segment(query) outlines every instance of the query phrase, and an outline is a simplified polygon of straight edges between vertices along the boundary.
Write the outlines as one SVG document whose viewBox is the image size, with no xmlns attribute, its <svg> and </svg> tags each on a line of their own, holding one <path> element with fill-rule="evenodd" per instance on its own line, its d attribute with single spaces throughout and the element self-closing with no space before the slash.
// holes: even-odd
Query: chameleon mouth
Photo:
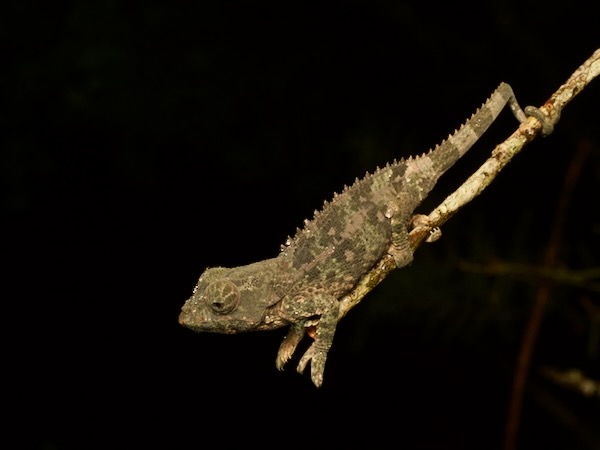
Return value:
<svg viewBox="0 0 600 450">
<path fill-rule="evenodd" d="M 179 315 L 178 320 L 179 324 L 186 327 L 190 325 L 191 320 L 190 319 L 190 314 L 184 309 L 183 308 Z"/>
<path fill-rule="evenodd" d="M 190 311 L 182 310 L 178 317 L 179 324 L 196 332 L 209 332 L 225 334 L 233 334 L 239 332 L 239 325 L 234 321 L 227 323 L 222 323 L 210 317 L 198 318 L 202 315 L 195 311 Z"/>
</svg>

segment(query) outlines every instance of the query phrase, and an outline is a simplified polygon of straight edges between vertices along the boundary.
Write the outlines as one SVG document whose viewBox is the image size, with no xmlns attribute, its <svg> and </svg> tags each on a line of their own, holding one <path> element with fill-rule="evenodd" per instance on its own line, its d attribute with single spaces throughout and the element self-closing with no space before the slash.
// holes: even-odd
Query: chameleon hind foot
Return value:
<svg viewBox="0 0 600 450">
<path fill-rule="evenodd" d="M 440 227 L 431 227 L 429 218 L 427 215 L 419 214 L 414 214 L 411 220 L 411 230 L 421 227 L 425 227 L 430 229 L 428 237 L 424 240 L 428 243 L 432 243 L 440 239 L 442 234 Z"/>
</svg>

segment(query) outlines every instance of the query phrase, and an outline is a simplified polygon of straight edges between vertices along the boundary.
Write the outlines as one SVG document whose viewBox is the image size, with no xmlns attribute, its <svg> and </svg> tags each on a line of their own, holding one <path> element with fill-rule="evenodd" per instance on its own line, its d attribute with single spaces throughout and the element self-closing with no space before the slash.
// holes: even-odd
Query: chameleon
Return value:
<svg viewBox="0 0 600 450">
<path fill-rule="evenodd" d="M 312 382 L 318 387 L 322 385 L 325 365 L 339 319 L 339 302 L 373 267 L 386 253 L 391 255 L 398 269 L 412 263 L 413 255 L 408 238 L 416 209 L 434 187 L 440 176 L 465 154 L 494 121 L 507 104 L 518 121 L 522 123 L 532 114 L 541 121 L 542 117 L 536 107 L 521 109 L 509 84 L 503 82 L 471 117 L 443 142 L 424 154 L 394 161 L 365 175 L 338 193 L 299 228 L 293 237 L 288 237 L 277 256 L 250 264 L 231 268 L 217 267 L 207 268 L 201 275 L 189 299 L 185 301 L 179 316 L 179 323 L 193 331 L 229 334 L 289 327 L 277 353 L 276 366 L 281 371 L 307 333 L 314 339 L 299 360 L 296 371 L 303 373 L 309 362 Z"/>
</svg>

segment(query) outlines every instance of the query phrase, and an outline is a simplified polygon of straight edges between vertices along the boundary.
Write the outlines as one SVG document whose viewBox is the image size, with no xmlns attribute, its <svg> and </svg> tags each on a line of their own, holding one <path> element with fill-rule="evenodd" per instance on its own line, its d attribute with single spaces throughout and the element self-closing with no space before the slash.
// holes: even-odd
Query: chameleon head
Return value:
<svg viewBox="0 0 600 450">
<path fill-rule="evenodd" d="M 274 302 L 274 298 L 269 280 L 269 270 L 259 267 L 260 263 L 234 268 L 224 268 L 220 267 L 207 269 L 201 276 L 191 296 L 185 303 L 179 316 L 179 324 L 196 331 L 223 333 L 230 334 L 254 330 L 275 328 L 266 311 L 269 306 Z"/>
</svg>

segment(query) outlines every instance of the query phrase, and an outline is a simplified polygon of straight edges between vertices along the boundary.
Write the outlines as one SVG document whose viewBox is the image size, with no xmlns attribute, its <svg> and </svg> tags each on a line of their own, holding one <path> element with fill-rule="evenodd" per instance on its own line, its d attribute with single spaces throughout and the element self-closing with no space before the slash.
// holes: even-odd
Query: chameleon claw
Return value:
<svg viewBox="0 0 600 450">
<path fill-rule="evenodd" d="M 431 243 L 436 241 L 440 239 L 442 234 L 441 230 L 439 227 L 435 227 L 430 230 L 429 236 L 425 239 L 427 243 Z"/>
<path fill-rule="evenodd" d="M 280 350 L 277 355 L 276 362 L 276 367 L 279 371 L 283 371 L 284 369 L 285 364 L 288 362 L 291 357 L 292 353 L 288 351 L 284 350 L 280 348 Z"/>
</svg>

